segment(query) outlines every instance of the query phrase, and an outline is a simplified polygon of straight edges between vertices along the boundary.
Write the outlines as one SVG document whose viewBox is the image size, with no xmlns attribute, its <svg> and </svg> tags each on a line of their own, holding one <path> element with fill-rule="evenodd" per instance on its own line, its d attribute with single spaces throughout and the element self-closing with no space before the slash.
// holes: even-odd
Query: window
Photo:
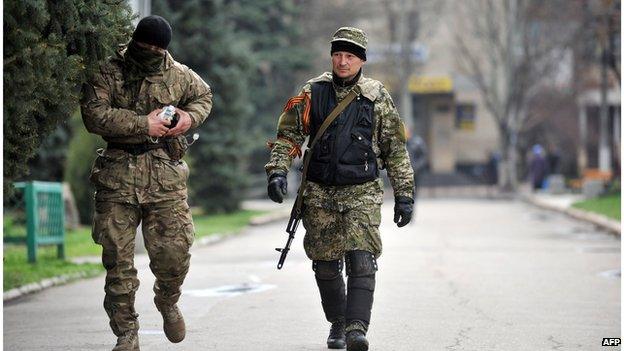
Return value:
<svg viewBox="0 0 624 351">
<path fill-rule="evenodd" d="M 456 112 L 455 125 L 456 129 L 468 131 L 473 131 L 475 127 L 475 108 L 474 104 L 460 103 L 456 103 Z"/>
</svg>

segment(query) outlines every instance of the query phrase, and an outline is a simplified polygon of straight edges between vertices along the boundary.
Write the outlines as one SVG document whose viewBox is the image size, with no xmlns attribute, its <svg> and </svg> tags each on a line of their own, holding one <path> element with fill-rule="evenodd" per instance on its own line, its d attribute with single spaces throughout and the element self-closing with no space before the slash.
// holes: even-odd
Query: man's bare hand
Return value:
<svg viewBox="0 0 624 351">
<path fill-rule="evenodd" d="M 148 131 L 148 135 L 154 137 L 164 137 L 169 130 L 170 129 L 166 126 L 171 125 L 169 121 L 161 119 L 158 115 L 163 109 L 156 109 L 151 112 L 147 115 L 148 121 L 149 130 Z"/>
<path fill-rule="evenodd" d="M 178 114 L 179 118 L 177 125 L 166 133 L 167 136 L 176 136 L 184 133 L 189 130 L 192 124 L 192 121 L 190 116 L 187 112 L 176 107 L 176 113 Z"/>
</svg>

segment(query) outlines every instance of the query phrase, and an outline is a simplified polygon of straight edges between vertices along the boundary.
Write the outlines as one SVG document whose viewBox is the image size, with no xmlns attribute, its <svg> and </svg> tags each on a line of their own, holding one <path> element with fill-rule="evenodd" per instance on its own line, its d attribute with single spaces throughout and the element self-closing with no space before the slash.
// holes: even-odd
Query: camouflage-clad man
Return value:
<svg viewBox="0 0 624 351">
<path fill-rule="evenodd" d="M 289 100 L 278 122 L 277 140 L 272 144 L 271 158 L 266 167 L 269 181 L 268 192 L 272 201 L 281 202 L 287 190 L 286 176 L 295 155 L 300 155 L 300 147 L 307 136 L 313 139 L 323 121 L 336 105 L 354 88 L 358 95 L 329 127 L 311 151 L 304 198 L 303 224 L 306 230 L 304 245 L 307 256 L 313 261 L 313 268 L 326 318 L 332 324 L 327 342 L 328 348 L 345 348 L 352 350 L 368 350 L 368 342 L 365 336 L 369 326 L 377 266 L 376 260 L 383 250 L 379 230 L 383 189 L 383 183 L 379 176 L 379 169 L 386 168 L 395 194 L 395 222 L 400 228 L 410 222 L 413 205 L 413 174 L 406 148 L 405 129 L 388 92 L 380 82 L 362 76 L 362 67 L 366 60 L 367 37 L 361 29 L 343 26 L 334 34 L 331 43 L 332 73 L 326 73 L 307 82 L 299 95 Z M 342 274 L 343 258 L 346 264 L 347 293 Z"/>
<path fill-rule="evenodd" d="M 133 264 L 136 229 L 140 221 L 152 272 L 156 276 L 154 301 L 163 318 L 165 335 L 172 342 L 181 342 L 185 336 L 185 323 L 176 304 L 180 296 L 180 288 L 188 271 L 190 258 L 189 250 L 194 240 L 194 228 L 188 204 L 186 183 L 189 173 L 188 165 L 180 159 L 187 146 L 183 133 L 200 125 L 210 112 L 212 105 L 212 94 L 209 86 L 195 73 L 187 67 L 175 61 L 166 50 L 171 38 L 171 26 L 160 16 L 149 16 L 139 22 L 128 45 L 120 49 L 115 56 L 106 61 L 84 87 L 82 106 L 83 121 L 88 131 L 102 136 L 108 143 L 107 148 L 98 150 L 98 156 L 93 166 L 90 179 L 96 188 L 93 240 L 103 246 L 102 261 L 107 271 L 104 307 L 110 319 L 110 326 L 118 339 L 114 351 L 139 350 L 137 313 L 134 308 L 135 293 L 138 288 L 137 272 Z M 176 105 L 177 123 L 175 127 L 158 116 L 164 106 Z"/>
</svg>

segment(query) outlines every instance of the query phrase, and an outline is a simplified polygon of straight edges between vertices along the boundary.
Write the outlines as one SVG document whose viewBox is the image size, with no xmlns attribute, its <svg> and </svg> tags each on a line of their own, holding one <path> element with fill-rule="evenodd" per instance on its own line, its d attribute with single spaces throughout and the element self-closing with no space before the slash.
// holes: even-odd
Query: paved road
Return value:
<svg viewBox="0 0 624 351">
<path fill-rule="evenodd" d="M 620 240 L 587 225 L 553 213 L 543 212 L 520 202 L 475 200 L 425 200 L 419 203 L 417 223 L 398 231 L 391 222 L 391 204 L 384 207 L 382 228 L 385 250 L 379 262 L 378 285 L 369 339 L 374 350 L 605 350 L 601 345 L 602 337 L 620 337 Z M 162 334 L 160 317 L 152 303 L 151 278 L 144 255 L 137 259 L 142 285 L 136 302 L 141 324 L 142 350 L 324 350 L 327 325 L 323 318 L 310 264 L 301 248 L 302 229 L 282 272 L 275 269 L 277 255 L 273 248 L 284 244 L 283 223 L 251 228 L 243 234 L 212 246 L 195 248 L 181 304 L 189 327 L 186 340 L 182 344 L 170 345 Z M 109 350 L 114 342 L 102 307 L 103 276 L 47 290 L 4 306 L 4 350 Z"/>
</svg>

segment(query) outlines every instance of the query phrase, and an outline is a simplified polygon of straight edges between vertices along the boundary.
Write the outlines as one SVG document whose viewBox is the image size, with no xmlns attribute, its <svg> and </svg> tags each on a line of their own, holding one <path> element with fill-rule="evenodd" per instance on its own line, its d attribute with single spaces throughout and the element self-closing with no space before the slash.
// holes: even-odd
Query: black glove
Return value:
<svg viewBox="0 0 624 351">
<path fill-rule="evenodd" d="M 398 196 L 395 198 L 394 217 L 394 221 L 398 227 L 402 227 L 408 224 L 412 218 L 413 208 L 413 203 L 414 203 L 413 199 L 408 197 L 402 196 Z"/>
<path fill-rule="evenodd" d="M 274 173 L 269 177 L 268 182 L 268 195 L 273 202 L 282 203 L 284 195 L 286 195 L 287 191 L 287 180 L 285 174 L 281 173 Z"/>
</svg>

